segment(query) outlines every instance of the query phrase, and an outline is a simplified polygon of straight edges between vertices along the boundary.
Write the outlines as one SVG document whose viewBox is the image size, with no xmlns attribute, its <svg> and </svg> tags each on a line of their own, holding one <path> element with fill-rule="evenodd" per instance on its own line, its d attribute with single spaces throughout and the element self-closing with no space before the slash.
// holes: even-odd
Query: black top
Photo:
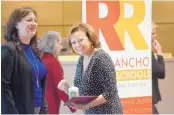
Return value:
<svg viewBox="0 0 174 115">
<path fill-rule="evenodd" d="M 91 108 L 85 111 L 86 114 L 121 114 L 122 112 L 122 107 L 120 101 L 120 97 L 119 99 L 118 92 L 116 82 L 116 74 L 114 65 L 110 57 L 106 52 L 101 49 L 97 51 L 96 51 L 92 57 L 84 73 L 83 72 L 83 56 L 80 56 L 77 66 L 76 71 L 76 75 L 74 81 L 74 85 L 79 88 L 80 94 L 80 96 L 98 96 L 102 94 L 107 101 L 107 103 Z"/>
<path fill-rule="evenodd" d="M 15 42 L 8 42 L 2 46 L 1 49 L 1 96 L 1 113 L 4 114 L 33 114 L 34 112 L 34 86 L 33 81 L 32 70 L 31 66 L 28 61 L 23 52 L 18 52 L 14 43 Z M 45 83 L 46 79 L 43 79 L 41 82 L 41 86 L 43 89 L 43 104 L 42 104 L 40 113 L 47 113 L 47 107 L 45 99 Z"/>
<path fill-rule="evenodd" d="M 153 104 L 159 103 L 157 102 L 161 100 L 160 90 L 159 89 L 158 83 L 158 79 L 164 79 L 165 77 L 165 65 L 163 57 L 161 55 L 157 55 L 157 59 L 156 59 L 154 54 L 152 51 L 152 94 Z"/>
</svg>

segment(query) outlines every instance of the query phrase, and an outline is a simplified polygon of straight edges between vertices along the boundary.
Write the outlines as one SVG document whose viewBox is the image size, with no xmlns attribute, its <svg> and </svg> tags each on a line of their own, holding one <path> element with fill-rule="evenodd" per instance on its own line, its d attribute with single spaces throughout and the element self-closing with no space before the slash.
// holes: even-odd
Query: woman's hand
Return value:
<svg viewBox="0 0 174 115">
<path fill-rule="evenodd" d="M 72 109 L 81 109 L 81 110 L 85 109 L 84 105 L 83 104 L 79 104 L 71 103 L 70 106 Z"/>
<path fill-rule="evenodd" d="M 57 89 L 58 88 L 66 93 L 68 93 L 68 90 L 70 86 L 68 82 L 64 79 L 62 80 L 58 83 Z"/>
<path fill-rule="evenodd" d="M 158 55 L 162 55 L 162 50 L 161 46 L 157 40 L 156 39 L 152 39 L 154 40 L 151 42 L 153 42 L 153 46 L 154 50 Z"/>
</svg>

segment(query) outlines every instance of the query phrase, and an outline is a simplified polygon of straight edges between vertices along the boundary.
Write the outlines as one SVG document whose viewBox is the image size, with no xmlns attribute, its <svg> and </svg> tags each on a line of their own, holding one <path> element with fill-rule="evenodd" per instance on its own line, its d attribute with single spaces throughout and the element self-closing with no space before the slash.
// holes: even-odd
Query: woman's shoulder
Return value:
<svg viewBox="0 0 174 115">
<path fill-rule="evenodd" d="M 47 63 L 52 65 L 53 63 L 53 65 L 59 63 L 59 60 L 55 58 L 55 57 L 50 54 L 46 53 L 44 53 L 41 58 L 43 61 Z"/>
<path fill-rule="evenodd" d="M 1 50 L 3 51 L 3 49 L 7 49 L 11 51 L 13 53 L 15 53 L 16 49 L 15 43 L 11 41 L 9 41 L 7 42 L 1 46 Z"/>
<path fill-rule="evenodd" d="M 94 57 L 97 59 L 108 59 L 109 58 L 110 60 L 110 57 L 108 53 L 102 49 L 98 49 L 95 54 Z"/>
<path fill-rule="evenodd" d="M 5 42 L 4 45 L 3 43 L 1 47 L 6 47 L 13 48 L 14 50 L 15 46 L 15 43 L 11 41 L 7 41 L 9 42 Z"/>
</svg>

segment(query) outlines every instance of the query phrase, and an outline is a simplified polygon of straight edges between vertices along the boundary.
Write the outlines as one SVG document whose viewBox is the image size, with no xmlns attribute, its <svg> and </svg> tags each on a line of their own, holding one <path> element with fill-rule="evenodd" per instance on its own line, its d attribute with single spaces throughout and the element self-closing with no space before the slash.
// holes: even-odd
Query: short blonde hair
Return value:
<svg viewBox="0 0 174 115">
<path fill-rule="evenodd" d="M 152 29 L 156 28 L 157 29 L 158 28 L 157 24 L 153 21 L 152 22 Z"/>
</svg>

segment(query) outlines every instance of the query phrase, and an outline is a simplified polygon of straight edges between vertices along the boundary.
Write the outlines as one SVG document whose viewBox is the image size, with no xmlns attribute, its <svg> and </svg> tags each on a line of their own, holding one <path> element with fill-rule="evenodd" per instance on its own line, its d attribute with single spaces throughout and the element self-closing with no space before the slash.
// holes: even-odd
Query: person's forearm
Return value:
<svg viewBox="0 0 174 115">
<path fill-rule="evenodd" d="M 104 95 L 99 95 L 97 98 L 86 105 L 85 104 L 85 108 L 89 109 L 90 108 L 103 104 L 107 102 L 107 100 L 102 96 Z"/>
</svg>

